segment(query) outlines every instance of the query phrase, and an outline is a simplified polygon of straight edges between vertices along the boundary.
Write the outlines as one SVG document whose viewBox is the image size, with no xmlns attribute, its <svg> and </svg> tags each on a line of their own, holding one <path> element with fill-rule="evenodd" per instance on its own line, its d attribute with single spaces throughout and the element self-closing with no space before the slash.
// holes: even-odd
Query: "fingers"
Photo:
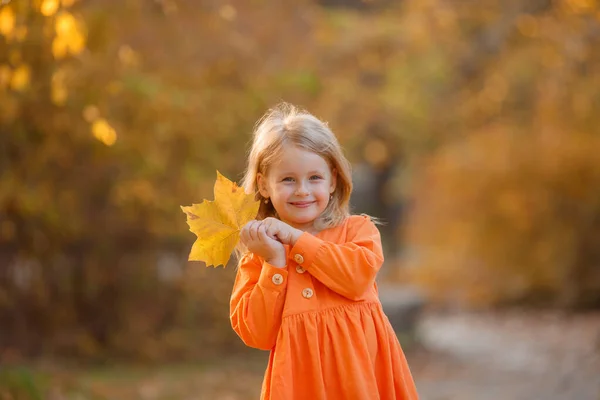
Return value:
<svg viewBox="0 0 600 400">
<path fill-rule="evenodd" d="M 277 240 L 277 235 L 279 230 L 277 226 L 276 220 L 273 218 L 269 217 L 262 221 L 266 228 L 266 235 L 272 239 Z"/>
<path fill-rule="evenodd" d="M 240 238 L 242 242 L 247 243 L 252 240 L 256 240 L 252 237 L 255 237 L 256 226 L 260 224 L 260 222 L 255 220 L 252 220 L 245 224 L 240 233 Z"/>
<path fill-rule="evenodd" d="M 284 243 L 282 235 L 285 237 L 286 230 L 282 231 L 282 229 L 286 226 L 276 219 L 270 217 L 263 220 L 253 220 L 248 222 L 240 231 L 240 238 L 246 246 L 252 242 L 269 242 L 269 239 Z"/>
<path fill-rule="evenodd" d="M 243 243 L 247 243 L 248 239 L 249 239 L 248 232 L 250 222 L 247 222 L 242 228 L 240 232 L 240 239 Z"/>
<path fill-rule="evenodd" d="M 278 235 L 277 237 L 278 231 L 275 227 L 271 226 L 267 226 L 265 230 L 267 236 L 272 239 L 277 240 L 278 240 Z"/>
<path fill-rule="evenodd" d="M 264 224 L 260 224 L 258 228 L 257 229 L 257 233 L 258 239 L 264 242 L 268 242 L 269 241 L 269 237 L 266 232 L 266 228 Z"/>
<path fill-rule="evenodd" d="M 254 241 L 258 240 L 258 231 L 257 233 L 258 228 L 261 224 L 261 222 L 259 221 L 254 220 L 250 222 L 248 230 L 249 239 L 253 241 Z"/>
</svg>

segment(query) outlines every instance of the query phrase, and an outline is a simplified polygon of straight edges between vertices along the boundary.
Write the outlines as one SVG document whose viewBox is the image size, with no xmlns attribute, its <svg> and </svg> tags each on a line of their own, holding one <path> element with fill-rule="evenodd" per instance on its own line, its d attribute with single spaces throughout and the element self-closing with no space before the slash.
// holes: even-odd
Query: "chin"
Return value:
<svg viewBox="0 0 600 400">
<path fill-rule="evenodd" d="M 311 223 L 319 216 L 305 216 L 301 217 L 293 216 L 289 216 L 285 219 L 291 224 L 296 225 L 304 225 L 310 223 Z"/>
<path fill-rule="evenodd" d="M 288 220 L 294 224 L 306 224 L 311 222 L 314 221 L 315 218 L 288 218 Z"/>
</svg>

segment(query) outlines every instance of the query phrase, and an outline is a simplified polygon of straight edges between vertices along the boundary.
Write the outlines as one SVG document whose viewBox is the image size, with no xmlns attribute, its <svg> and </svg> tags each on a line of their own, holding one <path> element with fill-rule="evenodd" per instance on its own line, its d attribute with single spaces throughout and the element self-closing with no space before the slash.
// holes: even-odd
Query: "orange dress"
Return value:
<svg viewBox="0 0 600 400">
<path fill-rule="evenodd" d="M 283 268 L 276 268 L 250 252 L 240 260 L 230 304 L 232 327 L 247 346 L 271 351 L 262 387 L 261 399 L 270 400 L 379 400 L 419 399 L 406 359 L 398 340 L 380 304 L 375 277 L 383 261 L 379 230 L 367 216 L 350 216 L 342 225 L 322 231 L 315 236 L 305 232 L 293 247 L 286 246 L 288 264 Z"/>
</svg>

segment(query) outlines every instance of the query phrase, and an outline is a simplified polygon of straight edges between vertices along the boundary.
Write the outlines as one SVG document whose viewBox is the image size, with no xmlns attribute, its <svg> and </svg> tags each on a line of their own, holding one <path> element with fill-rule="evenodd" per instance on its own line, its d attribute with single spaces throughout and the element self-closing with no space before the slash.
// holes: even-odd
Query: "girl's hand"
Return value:
<svg viewBox="0 0 600 400">
<path fill-rule="evenodd" d="M 266 227 L 266 232 L 269 237 L 277 240 L 284 244 L 293 246 L 301 235 L 302 235 L 303 231 L 299 230 L 276 218 L 269 217 L 262 220 L 262 224 Z"/>
<path fill-rule="evenodd" d="M 282 243 L 268 236 L 266 232 L 266 226 L 260 221 L 252 220 L 243 227 L 240 233 L 240 240 L 251 252 L 256 254 L 261 257 L 267 262 L 272 265 L 281 268 L 286 266 L 286 258 L 285 249 Z"/>
</svg>

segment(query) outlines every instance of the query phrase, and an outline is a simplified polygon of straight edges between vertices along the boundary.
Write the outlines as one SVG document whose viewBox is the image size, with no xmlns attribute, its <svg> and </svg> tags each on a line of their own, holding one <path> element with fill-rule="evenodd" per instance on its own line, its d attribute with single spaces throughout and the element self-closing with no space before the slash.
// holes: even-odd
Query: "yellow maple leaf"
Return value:
<svg viewBox="0 0 600 400">
<path fill-rule="evenodd" d="M 238 242 L 241 228 L 249 221 L 255 218 L 258 212 L 260 202 L 254 199 L 254 195 L 245 193 L 244 189 L 217 172 L 217 179 L 214 186 L 214 201 L 205 200 L 201 203 L 190 206 L 180 206 L 186 215 L 190 231 L 196 235 L 197 239 L 193 245 L 189 255 L 189 261 L 203 261 L 208 266 L 226 265 L 234 248 Z"/>
</svg>

